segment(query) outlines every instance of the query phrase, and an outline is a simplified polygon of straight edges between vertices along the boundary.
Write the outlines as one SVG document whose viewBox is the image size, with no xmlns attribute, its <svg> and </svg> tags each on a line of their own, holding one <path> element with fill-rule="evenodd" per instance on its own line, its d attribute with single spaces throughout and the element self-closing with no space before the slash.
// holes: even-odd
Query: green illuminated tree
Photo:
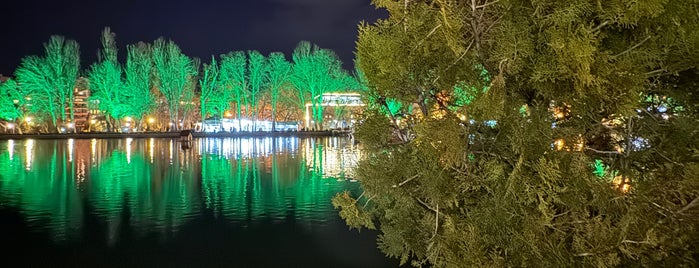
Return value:
<svg viewBox="0 0 699 268">
<path fill-rule="evenodd" d="M 193 94 L 188 94 L 192 89 L 192 83 L 197 75 L 198 69 L 197 61 L 190 58 L 183 54 L 177 45 L 172 41 L 166 41 L 162 37 L 154 42 L 152 55 L 153 57 L 156 84 L 158 89 L 165 98 L 168 104 L 168 110 L 171 126 L 171 130 L 180 130 L 180 111 L 183 107 L 182 103 L 186 104 L 192 101 Z M 189 100 L 184 98 L 189 96 Z"/>
<path fill-rule="evenodd" d="M 252 112 L 253 127 L 253 131 L 257 130 L 256 129 L 256 125 L 258 104 L 262 88 L 267 81 L 268 71 L 268 65 L 267 60 L 262 54 L 257 51 L 249 51 L 248 54 L 249 61 L 248 68 L 248 76 L 250 95 L 250 105 Z"/>
<path fill-rule="evenodd" d="M 696 90 L 699 34 L 699 4 L 694 1 L 582 1 L 544 0 L 401 1 L 375 0 L 376 7 L 387 9 L 391 16 L 372 25 L 361 25 L 357 45 L 358 64 L 366 76 L 372 103 L 355 134 L 366 150 L 366 157 L 359 163 L 357 175 L 365 192 L 361 195 L 340 194 L 332 201 L 352 228 L 381 228 L 379 247 L 387 255 L 418 266 L 452 267 L 697 266 L 699 226 L 699 158 Z M 398 122 L 385 114 L 391 99 L 417 110 Z"/>
<path fill-rule="evenodd" d="M 50 118 L 51 128 L 58 132 L 60 124 L 73 119 L 73 92 L 80 65 L 79 46 L 74 40 L 67 40 L 61 36 L 53 36 L 44 45 L 45 55 L 41 57 L 32 55 L 23 58 L 15 73 L 18 82 L 24 91 L 32 100 L 32 109 L 48 114 Z"/>
<path fill-rule="evenodd" d="M 102 47 L 98 53 L 99 61 L 92 66 L 88 75 L 92 94 L 91 98 L 99 101 L 99 108 L 105 113 L 108 131 L 113 131 L 115 127 L 120 131 L 120 119 L 128 114 L 127 108 L 125 104 L 126 100 L 125 92 L 122 81 L 122 68 L 117 59 L 117 49 L 115 39 L 115 34 L 111 32 L 110 28 L 105 28 L 101 39 Z"/>
<path fill-rule="evenodd" d="M 215 105 L 207 105 L 213 101 L 212 99 L 219 97 L 217 91 L 219 91 L 220 87 L 218 84 L 219 80 L 219 67 L 215 58 L 213 56 L 210 64 L 204 64 L 203 71 L 203 75 L 199 81 L 199 85 L 201 90 L 200 97 L 200 111 L 202 123 L 202 130 L 205 126 L 205 120 L 209 114 L 213 115 L 217 115 L 221 116 L 221 111 L 215 111 Z"/>
<path fill-rule="evenodd" d="M 238 124 L 238 131 L 242 130 L 241 117 L 242 119 L 242 107 L 247 103 L 248 83 L 246 74 L 247 66 L 247 61 L 245 53 L 241 51 L 236 51 L 221 56 L 221 65 L 220 76 L 223 81 L 221 85 L 226 88 L 226 92 L 232 93 L 232 98 L 236 104 Z"/>
<path fill-rule="evenodd" d="M 128 45 L 126 63 L 124 70 L 124 83 L 123 87 L 125 91 L 126 102 L 124 103 L 128 114 L 138 123 L 135 124 L 139 127 L 145 115 L 153 112 L 156 106 L 156 99 L 151 89 L 151 75 L 153 71 L 152 48 L 150 44 L 140 42 L 134 45 Z"/>
<path fill-rule="evenodd" d="M 197 58 L 193 58 L 192 62 L 194 70 L 194 75 L 189 77 L 184 89 L 182 96 L 182 105 L 181 109 L 182 119 L 182 126 L 186 128 L 191 128 L 190 124 L 192 120 L 193 111 L 197 103 L 196 102 L 195 88 L 198 85 L 197 76 L 199 72 L 200 60 Z"/>
<path fill-rule="evenodd" d="M 24 115 L 24 111 L 23 107 L 26 101 L 17 84 L 12 78 L 4 82 L 0 82 L 0 120 L 4 120 L 10 123 L 15 124 L 19 122 L 23 119 Z M 21 135 L 21 128 L 17 127 Z M 6 124 L 4 128 L 9 128 Z"/>
<path fill-rule="evenodd" d="M 288 91 L 288 87 L 290 76 L 291 76 L 292 66 L 286 59 L 283 53 L 278 52 L 274 52 L 269 55 L 268 63 L 269 61 L 269 90 L 272 113 L 272 130 L 276 132 L 276 120 L 277 104 L 280 95 L 280 91 L 284 89 Z"/>
<path fill-rule="evenodd" d="M 343 81 L 343 75 L 347 75 L 341 68 L 341 63 L 335 53 L 329 50 L 320 48 L 306 41 L 302 41 L 297 46 L 292 55 L 293 67 L 293 72 L 292 81 L 294 85 L 299 92 L 298 96 L 301 98 L 301 103 L 306 104 L 305 96 L 308 94 L 311 100 L 311 105 L 315 129 L 322 129 L 323 123 L 323 117 L 322 113 L 323 109 L 321 105 L 322 99 L 322 95 L 327 92 L 340 89 L 344 86 Z"/>
</svg>

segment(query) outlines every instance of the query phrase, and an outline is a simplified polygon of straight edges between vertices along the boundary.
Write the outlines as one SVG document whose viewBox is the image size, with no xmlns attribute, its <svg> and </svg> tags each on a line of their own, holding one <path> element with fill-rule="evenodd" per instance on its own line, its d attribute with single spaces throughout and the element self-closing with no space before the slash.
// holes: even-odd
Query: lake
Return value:
<svg viewBox="0 0 699 268">
<path fill-rule="evenodd" d="M 202 138 L 185 145 L 174 139 L 108 139 L 0 140 L 0 234 L 5 248 L 2 254 L 4 262 L 17 261 L 15 266 L 129 267 L 397 267 L 399 262 L 387 258 L 376 248 L 377 232 L 366 230 L 349 230 L 330 202 L 335 193 L 349 191 L 357 195 L 362 191 L 359 183 L 352 179 L 354 168 L 362 152 L 349 138 L 284 138 Z"/>
</svg>

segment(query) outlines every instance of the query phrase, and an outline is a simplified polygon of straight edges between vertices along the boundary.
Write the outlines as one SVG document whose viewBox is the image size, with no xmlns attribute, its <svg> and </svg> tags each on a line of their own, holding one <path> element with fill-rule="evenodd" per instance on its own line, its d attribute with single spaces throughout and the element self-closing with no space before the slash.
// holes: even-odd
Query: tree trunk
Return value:
<svg viewBox="0 0 699 268">
<path fill-rule="evenodd" d="M 272 113 L 271 117 L 272 121 L 272 132 L 276 132 L 276 107 L 273 107 L 272 109 Z"/>
</svg>

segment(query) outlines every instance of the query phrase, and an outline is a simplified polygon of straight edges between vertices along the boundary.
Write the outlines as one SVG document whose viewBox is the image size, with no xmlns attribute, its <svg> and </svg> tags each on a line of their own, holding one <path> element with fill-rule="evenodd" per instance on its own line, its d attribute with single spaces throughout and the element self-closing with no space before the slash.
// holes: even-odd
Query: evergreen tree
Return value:
<svg viewBox="0 0 699 268">
<path fill-rule="evenodd" d="M 374 0 L 376 7 L 388 9 L 390 17 L 373 25 L 361 25 L 357 50 L 358 64 L 365 75 L 372 105 L 355 134 L 369 152 L 359 164 L 357 175 L 365 191 L 359 198 L 340 193 L 332 201 L 351 227 L 381 228 L 379 247 L 386 254 L 417 266 L 461 267 L 544 266 L 697 266 L 699 227 L 699 158 L 696 90 L 699 35 L 699 4 L 695 1 L 598 1 L 530 0 L 408 1 Z M 390 110 L 388 99 L 402 103 L 404 120 L 393 120 L 381 110 Z M 407 107 L 415 107 L 420 111 L 412 115 Z"/>
</svg>

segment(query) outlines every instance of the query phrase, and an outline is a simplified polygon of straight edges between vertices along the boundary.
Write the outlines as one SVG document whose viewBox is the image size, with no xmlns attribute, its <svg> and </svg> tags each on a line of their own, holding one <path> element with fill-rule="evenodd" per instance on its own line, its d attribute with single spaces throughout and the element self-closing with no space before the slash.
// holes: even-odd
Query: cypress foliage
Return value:
<svg viewBox="0 0 699 268">
<path fill-rule="evenodd" d="M 699 24 L 699 2 L 691 0 L 605 1 L 524 0 L 420 1 L 374 0 L 374 6 L 387 9 L 391 16 L 372 25 L 361 25 L 357 45 L 357 62 L 366 79 L 371 105 L 355 135 L 368 151 L 356 172 L 365 192 L 357 198 L 343 192 L 332 200 L 352 228 L 380 228 L 379 248 L 387 255 L 416 266 L 461 267 L 543 266 L 548 267 L 590 266 L 697 266 L 699 227 L 699 164 L 697 103 Z M 388 100 L 401 103 L 400 110 L 387 114 Z"/>
</svg>

